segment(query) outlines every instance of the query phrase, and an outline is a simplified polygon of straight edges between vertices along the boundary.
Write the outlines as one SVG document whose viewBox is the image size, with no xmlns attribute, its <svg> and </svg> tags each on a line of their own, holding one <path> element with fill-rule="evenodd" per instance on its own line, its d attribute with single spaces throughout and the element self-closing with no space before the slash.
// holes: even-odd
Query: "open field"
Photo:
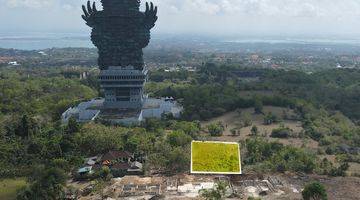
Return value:
<svg viewBox="0 0 360 200">
<path fill-rule="evenodd" d="M 17 190 L 26 185 L 26 180 L 22 178 L 18 178 L 14 179 L 1 179 L 0 182 L 0 199 L 3 200 L 12 200 L 16 199 L 16 194 Z"/>
<path fill-rule="evenodd" d="M 211 142 L 198 142 L 194 141 L 192 144 L 192 152 L 191 163 L 192 161 L 191 172 L 194 173 L 209 173 L 207 174 L 215 173 L 222 174 L 220 173 L 227 174 L 240 174 L 241 172 L 240 154 L 239 149 L 239 144 L 235 143 Z"/>
<path fill-rule="evenodd" d="M 218 141 L 237 142 L 251 137 L 251 130 L 252 126 L 257 126 L 259 133 L 259 135 L 264 137 L 270 141 L 277 141 L 285 145 L 291 145 L 297 147 L 306 147 L 310 149 L 315 150 L 319 147 L 318 142 L 311 139 L 303 139 L 294 137 L 283 139 L 273 138 L 269 137 L 273 129 L 279 128 L 280 123 L 276 123 L 269 125 L 264 125 L 264 114 L 255 114 L 253 108 L 246 109 L 239 109 L 235 111 L 227 113 L 219 117 L 206 121 L 202 122 L 201 125 L 204 129 L 208 124 L 220 122 L 224 125 L 225 130 L 224 130 L 223 136 L 211 138 Z M 292 110 L 286 108 L 269 106 L 264 106 L 263 111 L 265 114 L 270 112 L 277 116 L 281 120 L 281 124 L 291 129 L 294 135 L 300 134 L 303 130 L 301 122 L 298 120 L 296 120 L 296 113 Z M 243 127 L 242 122 L 244 118 L 248 118 L 251 122 L 250 126 Z M 231 133 L 232 128 L 240 131 L 240 135 L 234 136 Z M 283 119 L 285 114 L 289 119 Z"/>
</svg>

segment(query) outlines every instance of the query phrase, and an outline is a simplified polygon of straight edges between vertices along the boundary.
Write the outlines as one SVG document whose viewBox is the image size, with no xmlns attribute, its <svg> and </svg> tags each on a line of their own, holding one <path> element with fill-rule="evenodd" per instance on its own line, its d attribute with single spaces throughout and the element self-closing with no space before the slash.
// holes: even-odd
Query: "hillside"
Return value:
<svg viewBox="0 0 360 200">
<path fill-rule="evenodd" d="M 276 183 L 266 186 L 271 189 L 264 198 L 275 196 L 285 198 L 289 195 L 301 196 L 300 192 L 310 180 L 320 181 L 327 189 L 329 198 L 347 198 L 355 194 L 358 181 L 360 157 L 360 131 L 358 114 L 358 82 L 360 75 L 356 69 L 332 70 L 311 74 L 300 71 L 272 70 L 268 69 L 251 69 L 236 65 L 218 65 L 207 63 L 194 71 L 184 70 L 168 72 L 162 69 L 152 69 L 145 89 L 151 97 L 173 97 L 185 108 L 181 119 L 176 120 L 169 116 L 164 116 L 160 119 L 146 119 L 141 125 L 128 127 L 95 121 L 90 123 L 79 123 L 73 120 L 66 124 L 60 124 L 59 115 L 68 108 L 80 102 L 102 94 L 97 83 L 97 71 L 89 67 L 45 67 L 39 68 L 18 66 L 0 68 L 0 85 L 3 89 L 0 94 L 0 152 L 1 178 L 6 181 L 10 178 L 27 177 L 27 186 L 19 189 L 18 196 L 24 199 L 41 195 L 46 199 L 64 194 L 92 199 L 113 189 L 120 194 L 130 195 L 122 192 L 125 185 L 120 180 L 138 181 L 165 181 L 161 186 L 145 187 L 155 194 L 166 193 L 168 186 L 172 193 L 178 191 L 186 196 L 199 197 L 198 183 L 211 188 L 224 179 L 235 186 L 232 195 L 246 195 L 247 189 L 241 184 L 250 182 L 256 184 L 268 180 L 278 179 L 285 184 L 272 187 Z M 190 171 L 190 145 L 192 140 L 214 140 L 240 142 L 243 176 L 191 176 Z M 132 165 L 136 167 L 143 165 L 140 175 L 134 177 L 115 168 L 130 167 L 130 165 L 108 165 L 100 159 L 116 151 L 116 155 L 128 155 Z M 81 175 L 90 161 L 95 165 L 93 173 Z M 351 187 L 336 187 L 335 184 L 347 184 Z M 49 185 L 57 190 L 48 191 Z M 291 184 L 295 186 L 297 192 L 293 192 Z M 254 190 L 256 195 L 264 191 Z M 79 75 L 84 73 L 89 74 L 85 77 Z M 187 192 L 188 187 L 192 187 L 191 192 Z"/>
</svg>

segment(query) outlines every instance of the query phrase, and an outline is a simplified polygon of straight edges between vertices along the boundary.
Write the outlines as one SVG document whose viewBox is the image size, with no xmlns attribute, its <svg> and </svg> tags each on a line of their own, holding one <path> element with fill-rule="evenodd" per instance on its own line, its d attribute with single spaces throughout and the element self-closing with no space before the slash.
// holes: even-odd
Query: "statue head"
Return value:
<svg viewBox="0 0 360 200">
<path fill-rule="evenodd" d="M 140 0 L 101 0 L 102 6 L 103 4 L 103 9 L 106 10 L 110 11 L 112 10 L 116 11 L 115 10 L 119 11 L 124 10 L 131 10 L 138 11 L 140 6 Z"/>
</svg>

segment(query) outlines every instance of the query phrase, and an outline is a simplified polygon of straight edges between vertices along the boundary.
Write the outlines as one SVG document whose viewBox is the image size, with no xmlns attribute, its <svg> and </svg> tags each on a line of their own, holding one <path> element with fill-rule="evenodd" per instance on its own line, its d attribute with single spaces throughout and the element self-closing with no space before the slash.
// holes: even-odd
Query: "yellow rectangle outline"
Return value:
<svg viewBox="0 0 360 200">
<path fill-rule="evenodd" d="M 192 141 L 191 146 L 191 163 L 190 170 L 191 174 L 211 174 L 228 175 L 241 175 L 242 173 L 241 161 L 240 148 L 240 144 L 235 142 L 230 142 L 212 141 Z M 237 145 L 238 147 L 238 151 L 239 157 L 238 162 L 239 160 L 239 172 L 215 172 L 197 171 L 193 171 L 193 155 L 192 157 L 193 151 L 193 143 L 205 143 L 222 144 L 230 144 Z"/>
</svg>

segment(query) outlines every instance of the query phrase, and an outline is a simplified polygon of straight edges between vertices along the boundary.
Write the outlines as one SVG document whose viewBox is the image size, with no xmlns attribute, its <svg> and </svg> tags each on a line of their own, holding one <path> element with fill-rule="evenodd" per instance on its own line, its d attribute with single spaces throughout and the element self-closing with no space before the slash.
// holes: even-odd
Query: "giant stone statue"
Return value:
<svg viewBox="0 0 360 200">
<path fill-rule="evenodd" d="M 150 31 L 154 26 L 157 19 L 157 7 L 154 7 L 153 3 L 146 3 L 146 8 L 145 12 L 139 12 L 140 0 L 101 0 L 103 10 L 99 11 L 96 9 L 95 2 L 91 5 L 90 1 L 87 2 L 87 6 L 82 6 L 84 14 L 82 17 L 86 22 L 87 25 L 92 28 L 91 39 L 93 43 L 98 49 L 99 54 L 98 63 L 101 70 L 106 70 L 111 66 L 126 67 L 131 66 L 138 70 L 142 70 L 144 66 L 143 55 L 142 49 L 148 45 L 150 38 Z"/>
<path fill-rule="evenodd" d="M 82 5 L 83 13 L 82 17 L 86 22 L 86 24 L 92 28 L 91 39 L 94 44 L 98 49 L 99 55 L 98 63 L 101 70 L 98 77 L 102 97 L 94 99 L 66 112 L 62 115 L 65 121 L 74 116 L 78 121 L 83 122 L 96 119 L 102 122 L 127 125 L 138 124 L 142 121 L 148 118 L 160 118 L 165 114 L 171 114 L 175 117 L 179 117 L 182 109 L 175 101 L 165 98 L 160 99 L 150 98 L 144 93 L 144 89 L 147 79 L 148 71 L 144 65 L 142 49 L 148 45 L 150 38 L 150 31 L 154 26 L 157 19 L 157 7 L 154 7 L 153 3 L 146 3 L 146 7 L 145 12 L 139 12 L 140 0 L 101 0 L 103 10 L 99 11 L 96 8 L 95 3 L 87 2 L 87 5 Z"/>
</svg>

